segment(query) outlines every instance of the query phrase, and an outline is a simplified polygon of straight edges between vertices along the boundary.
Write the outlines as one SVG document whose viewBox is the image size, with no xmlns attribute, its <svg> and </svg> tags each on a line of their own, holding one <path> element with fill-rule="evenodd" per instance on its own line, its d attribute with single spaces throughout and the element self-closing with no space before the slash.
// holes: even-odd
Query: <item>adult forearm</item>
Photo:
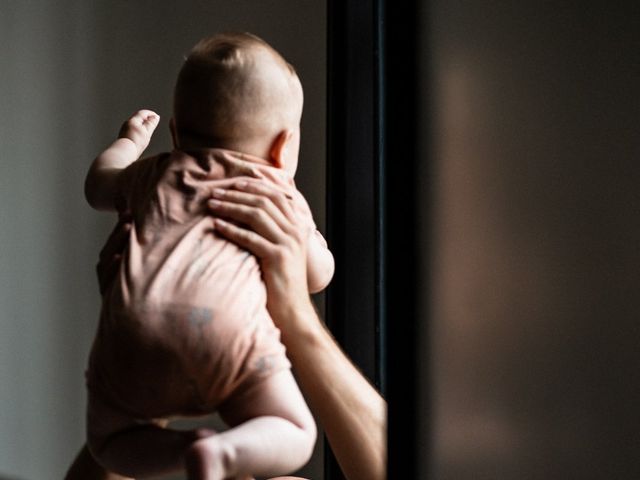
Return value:
<svg viewBox="0 0 640 480">
<path fill-rule="evenodd" d="M 324 429 L 341 468 L 349 480 L 381 480 L 385 478 L 386 451 L 386 405 L 383 399 L 346 357 L 319 319 L 309 298 L 306 267 L 309 226 L 279 191 L 257 180 L 243 180 L 235 184 L 233 190 L 213 194 L 217 201 L 209 203 L 212 210 L 218 217 L 214 223 L 216 232 L 255 254 L 261 261 L 261 267 L 267 290 L 267 306 L 272 317 L 282 333 L 282 338 L 300 385 L 311 407 Z M 222 219 L 229 219 L 248 226 L 247 230 Z"/>
<path fill-rule="evenodd" d="M 302 309 L 298 307 L 292 314 L 299 320 L 289 324 L 290 330 L 283 335 L 283 340 L 286 345 L 300 384 L 311 407 L 323 428 L 338 462 L 348 480 L 381 480 L 386 478 L 386 403 L 344 354 L 330 334 L 319 321 L 313 308 Z"/>
</svg>

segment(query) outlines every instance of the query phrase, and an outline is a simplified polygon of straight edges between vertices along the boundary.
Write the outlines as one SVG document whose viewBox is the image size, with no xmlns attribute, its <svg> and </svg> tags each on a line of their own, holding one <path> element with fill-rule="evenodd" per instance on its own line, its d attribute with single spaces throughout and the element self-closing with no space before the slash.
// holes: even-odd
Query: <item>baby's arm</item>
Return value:
<svg viewBox="0 0 640 480">
<path fill-rule="evenodd" d="M 159 122 L 159 115 L 149 110 L 140 110 L 124 123 L 116 140 L 94 160 L 90 168 L 85 181 L 85 195 L 88 202 L 93 208 L 100 210 L 115 210 L 117 197 L 122 194 L 120 190 L 120 175 L 124 169 L 139 158 L 148 145 L 151 137 Z"/>
<path fill-rule="evenodd" d="M 325 289 L 333 277 L 335 265 L 333 256 L 327 245 L 326 241 L 319 231 L 315 230 L 309 239 L 307 250 L 307 278 L 308 288 L 310 293 L 317 293 Z"/>
</svg>

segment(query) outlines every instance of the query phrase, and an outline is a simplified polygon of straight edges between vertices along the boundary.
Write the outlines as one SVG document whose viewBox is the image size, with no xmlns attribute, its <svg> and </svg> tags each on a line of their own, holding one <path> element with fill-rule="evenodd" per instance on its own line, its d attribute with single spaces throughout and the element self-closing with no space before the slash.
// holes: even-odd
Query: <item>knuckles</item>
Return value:
<svg viewBox="0 0 640 480">
<path fill-rule="evenodd" d="M 255 205 L 261 209 L 260 211 L 268 207 L 268 200 L 263 197 L 259 197 Z"/>
<path fill-rule="evenodd" d="M 288 256 L 285 249 L 281 247 L 274 247 L 269 253 L 270 260 L 275 263 L 282 264 L 286 263 L 286 258 L 287 260 Z"/>
<path fill-rule="evenodd" d="M 286 197 L 284 193 L 279 191 L 277 191 L 273 193 L 273 200 L 279 205 L 284 205 L 289 202 L 286 202 Z"/>
</svg>

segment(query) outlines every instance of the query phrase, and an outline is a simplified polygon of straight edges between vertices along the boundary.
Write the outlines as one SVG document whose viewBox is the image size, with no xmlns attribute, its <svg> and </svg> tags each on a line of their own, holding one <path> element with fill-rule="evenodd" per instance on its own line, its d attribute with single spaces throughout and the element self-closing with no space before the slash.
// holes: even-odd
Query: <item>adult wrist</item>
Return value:
<svg viewBox="0 0 640 480">
<path fill-rule="evenodd" d="M 287 303 L 277 312 L 272 313 L 281 331 L 282 341 L 288 349 L 294 349 L 299 344 L 304 345 L 313 340 L 318 335 L 318 331 L 322 326 L 318 315 L 309 296 L 309 298 L 300 301 Z"/>
</svg>

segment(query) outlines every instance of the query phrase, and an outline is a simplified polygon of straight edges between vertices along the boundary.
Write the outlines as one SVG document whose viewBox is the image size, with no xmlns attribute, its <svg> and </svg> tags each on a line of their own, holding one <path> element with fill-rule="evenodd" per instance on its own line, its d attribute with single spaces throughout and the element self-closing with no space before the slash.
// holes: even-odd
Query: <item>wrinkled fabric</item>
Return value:
<svg viewBox="0 0 640 480">
<path fill-rule="evenodd" d="M 99 326 L 92 350 L 87 375 L 88 388 L 113 405 L 135 417 L 152 418 L 210 413 L 234 392 L 238 392 L 283 369 L 290 368 L 280 336 L 266 309 L 266 291 L 256 257 L 215 234 L 212 218 L 206 206 L 212 190 L 229 178 L 240 176 L 259 177 L 280 187 L 294 188 L 293 180 L 285 171 L 268 166 L 265 161 L 239 153 L 216 148 L 189 153 L 175 151 L 135 162 L 124 171 L 122 192 L 129 192 L 118 199 L 118 208 L 133 215 L 133 227 L 118 275 L 104 293 Z"/>
</svg>

